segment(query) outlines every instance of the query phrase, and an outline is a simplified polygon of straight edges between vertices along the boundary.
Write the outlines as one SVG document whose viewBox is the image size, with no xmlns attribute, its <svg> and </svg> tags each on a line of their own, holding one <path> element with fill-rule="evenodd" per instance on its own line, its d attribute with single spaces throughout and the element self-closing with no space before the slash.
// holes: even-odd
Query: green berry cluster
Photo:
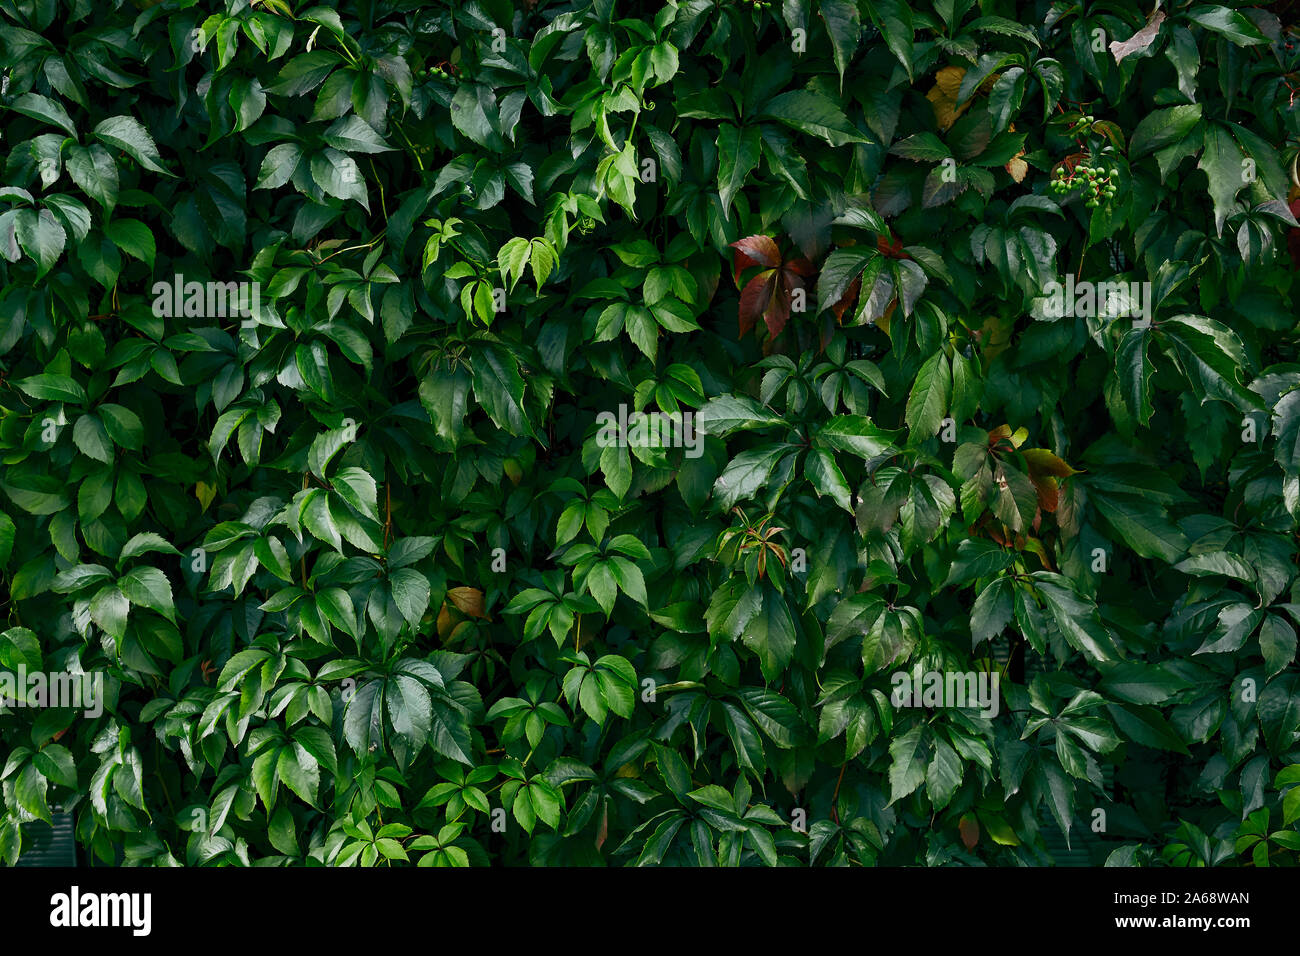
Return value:
<svg viewBox="0 0 1300 956">
<path fill-rule="evenodd" d="M 422 68 L 415 71 L 416 75 L 422 77 L 427 78 L 438 77 L 447 80 L 452 79 L 452 75 L 440 65 L 434 65 L 434 66 Z"/>
<path fill-rule="evenodd" d="M 1064 195 L 1078 190 L 1085 199 L 1085 207 L 1094 208 L 1111 201 L 1117 192 L 1117 181 L 1118 169 L 1114 166 L 1080 164 L 1071 171 L 1064 165 L 1057 166 L 1050 189 L 1057 194 Z"/>
</svg>

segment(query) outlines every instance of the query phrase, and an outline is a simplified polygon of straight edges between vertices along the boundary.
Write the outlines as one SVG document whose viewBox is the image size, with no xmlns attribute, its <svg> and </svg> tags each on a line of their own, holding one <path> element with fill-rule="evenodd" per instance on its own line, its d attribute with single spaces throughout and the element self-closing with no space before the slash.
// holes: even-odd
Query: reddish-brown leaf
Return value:
<svg viewBox="0 0 1300 956">
<path fill-rule="evenodd" d="M 783 269 L 789 273 L 804 277 L 810 277 L 816 274 L 817 270 L 811 261 L 806 258 L 801 257 L 784 262 Z"/>
<path fill-rule="evenodd" d="M 781 273 L 773 283 L 774 289 L 763 312 L 763 316 L 769 332 L 769 338 L 774 339 L 780 334 L 788 321 L 791 312 L 792 298 L 792 290 L 785 274 Z"/>
<path fill-rule="evenodd" d="M 861 282 L 861 276 L 854 278 L 840 299 L 832 305 L 832 310 L 838 323 L 842 324 L 843 314 L 857 299 L 860 292 Z"/>
<path fill-rule="evenodd" d="M 751 235 L 730 244 L 736 250 L 734 254 L 734 281 L 738 287 L 741 273 L 746 269 L 756 266 L 762 266 L 766 268 L 777 268 L 783 259 L 773 238 L 761 235 Z"/>
<path fill-rule="evenodd" d="M 1004 424 L 988 432 L 988 444 L 991 449 L 995 449 L 1003 441 L 1010 443 L 1012 431 L 1009 425 Z"/>
<path fill-rule="evenodd" d="M 978 844 L 980 835 L 980 829 L 977 821 L 974 816 L 968 814 L 961 817 L 959 823 L 959 830 L 962 842 L 968 849 L 972 849 Z"/>
<path fill-rule="evenodd" d="M 739 308 L 739 336 L 742 338 L 754 328 L 758 317 L 764 313 L 772 296 L 774 286 L 778 275 L 775 269 L 769 269 L 750 280 L 741 293 Z"/>
<path fill-rule="evenodd" d="M 1031 482 L 1036 489 L 1039 507 L 1043 512 L 1054 513 L 1059 503 L 1059 488 L 1055 478 L 1048 475 L 1034 475 L 1031 469 L 1030 478 Z"/>
<path fill-rule="evenodd" d="M 908 255 L 903 252 L 903 243 L 901 239 L 891 233 L 891 237 L 892 241 L 888 241 L 883 237 L 877 237 L 877 247 L 879 251 L 887 257 L 897 259 L 911 259 Z"/>
<path fill-rule="evenodd" d="M 483 592 L 477 589 L 468 587 L 456 587 L 447 590 L 447 597 L 458 610 L 469 616 L 479 618 L 485 617 Z"/>
</svg>

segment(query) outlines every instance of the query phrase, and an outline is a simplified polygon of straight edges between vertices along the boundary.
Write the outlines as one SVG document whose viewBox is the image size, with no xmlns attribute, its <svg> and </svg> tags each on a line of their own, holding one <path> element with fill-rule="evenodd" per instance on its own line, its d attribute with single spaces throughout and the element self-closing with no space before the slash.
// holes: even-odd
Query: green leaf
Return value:
<svg viewBox="0 0 1300 956">
<path fill-rule="evenodd" d="M 832 45 L 832 52 L 840 82 L 840 89 L 842 92 L 845 72 L 857 49 L 861 35 L 860 15 L 857 5 L 851 0 L 821 0 L 818 6 L 818 14 L 823 20 Z"/>
<path fill-rule="evenodd" d="M 81 403 L 87 399 L 84 388 L 70 376 L 48 373 L 44 373 L 15 381 L 14 385 L 32 398 L 58 402 Z"/>
<path fill-rule="evenodd" d="M 849 486 L 831 454 L 821 449 L 814 448 L 809 451 L 805 466 L 810 481 L 819 496 L 828 496 L 847 512 L 853 513 Z"/>
<path fill-rule="evenodd" d="M 1264 619 L 1259 632 L 1259 641 L 1268 678 L 1273 678 L 1294 661 L 1297 649 L 1297 636 L 1294 627 L 1280 615 L 1269 614 Z"/>
<path fill-rule="evenodd" d="M 1170 723 L 1163 717 L 1157 708 L 1150 706 L 1107 705 L 1107 711 L 1122 734 L 1143 746 L 1187 755 L 1189 752 L 1186 745 Z"/>
<path fill-rule="evenodd" d="M 881 257 L 876 250 L 852 247 L 845 249 L 837 249 L 830 254 L 823 265 L 817 284 L 818 302 L 817 311 L 821 312 L 840 301 L 855 278 L 861 273 L 868 262 Z M 870 290 L 864 289 L 861 295 L 866 296 Z"/>
<path fill-rule="evenodd" d="M 14 797 L 18 806 L 29 814 L 52 825 L 53 821 L 46 797 L 48 783 L 46 778 L 38 769 L 35 763 L 29 763 L 18 773 L 14 785 Z"/>
<path fill-rule="evenodd" d="M 145 263 L 152 269 L 156 255 L 154 237 L 148 228 L 141 222 L 131 219 L 124 219 L 111 221 L 105 227 L 105 231 L 110 240 L 126 254 Z"/>
<path fill-rule="evenodd" d="M 511 291 L 522 276 L 531 254 L 531 246 L 530 241 L 516 236 L 500 247 L 497 257 L 500 271 L 503 281 Z"/>
<path fill-rule="evenodd" d="M 1188 378 L 1194 393 L 1204 402 L 1212 398 L 1231 403 L 1244 411 L 1262 409 L 1262 403 L 1258 396 L 1241 384 L 1248 361 L 1242 342 L 1232 330 L 1218 321 L 1200 315 L 1176 315 L 1160 324 L 1160 332 Z"/>
<path fill-rule="evenodd" d="M 719 158 L 718 163 L 718 187 L 723 210 L 729 212 L 735 195 L 758 164 L 760 156 L 760 139 L 758 126 L 737 127 L 726 123 L 720 127 L 718 139 Z"/>
<path fill-rule="evenodd" d="M 90 601 L 89 610 L 91 620 L 116 640 L 120 641 L 125 633 L 127 618 L 129 611 L 129 602 L 125 593 L 116 584 L 109 584 L 100 589 Z"/>
<path fill-rule="evenodd" d="M 119 179 L 117 167 L 108 151 L 97 143 L 87 147 L 76 145 L 68 147 L 65 158 L 66 168 L 74 183 L 103 206 L 105 216 L 110 216 L 116 204 L 119 192 Z"/>
<path fill-rule="evenodd" d="M 891 760 L 889 775 L 891 805 L 915 791 L 926 780 L 929 752 L 924 725 L 917 725 L 891 742 L 889 750 Z"/>
<path fill-rule="evenodd" d="M 75 446 L 84 454 L 98 461 L 110 464 L 113 460 L 113 447 L 107 432 L 99 418 L 93 414 L 84 414 L 77 419 L 73 429 L 73 438 Z"/>
<path fill-rule="evenodd" d="M 1198 104 L 1180 105 L 1152 111 L 1135 127 L 1130 140 L 1129 155 L 1133 159 L 1180 142 L 1202 120 L 1202 104 Z"/>
<path fill-rule="evenodd" d="M 756 687 L 746 687 L 738 690 L 736 696 L 755 723 L 777 746 L 787 748 L 799 745 L 806 738 L 806 726 L 801 720 L 796 709 L 786 698 L 776 692 Z"/>
<path fill-rule="evenodd" d="M 1238 46 L 1246 46 L 1268 42 L 1251 20 L 1238 11 L 1220 5 L 1200 4 L 1191 8 L 1186 15 L 1188 19 L 1207 29 L 1222 35 Z"/>
<path fill-rule="evenodd" d="M 366 189 L 358 166 L 348 155 L 333 148 L 327 147 L 311 156 L 309 164 L 312 179 L 327 195 L 343 200 L 352 199 L 357 201 L 368 213 L 369 205 Z"/>
<path fill-rule="evenodd" d="M 255 189 L 278 188 L 288 183 L 293 176 L 303 155 L 301 147 L 295 143 L 283 143 L 272 148 L 262 161 Z"/>
<path fill-rule="evenodd" d="M 1090 486 L 1088 502 L 1127 546 L 1140 556 L 1148 558 L 1158 558 L 1167 563 L 1174 563 L 1186 552 L 1188 545 L 1187 537 L 1168 519 L 1165 509 L 1155 502 L 1127 494 L 1111 494 Z"/>
<path fill-rule="evenodd" d="M 322 134 L 322 138 L 329 146 L 346 153 L 357 152 L 372 154 L 392 151 L 392 147 L 386 144 L 374 129 L 356 114 L 338 119 Z"/>
<path fill-rule="evenodd" d="M 123 151 L 145 169 L 168 176 L 172 175 L 161 164 L 161 158 L 153 139 L 143 124 L 131 116 L 119 115 L 104 120 L 95 127 L 91 135 L 107 145 Z"/>
<path fill-rule="evenodd" d="M 37 93 L 28 92 L 19 96 L 7 105 L 14 111 L 58 127 L 67 132 L 69 136 L 76 137 L 76 129 L 69 115 L 61 104 Z"/>
<path fill-rule="evenodd" d="M 939 352 L 927 359 L 918 372 L 906 406 L 905 419 L 910 431 L 909 435 L 910 443 L 915 444 L 935 436 L 951 401 L 952 383 L 951 367 L 945 353 Z"/>
<path fill-rule="evenodd" d="M 982 590 L 976 599 L 971 614 L 972 649 L 1000 634 L 1013 617 L 1014 612 L 1013 605 L 1011 580 L 1006 577 L 1000 577 L 995 579 Z"/>
<path fill-rule="evenodd" d="M 893 443 L 894 434 L 879 428 L 866 417 L 857 415 L 837 415 L 828 419 L 818 432 L 816 438 L 818 442 L 838 451 L 847 451 L 868 460 L 880 457 L 895 451 Z"/>
<path fill-rule="evenodd" d="M 780 94 L 767 102 L 762 109 L 762 114 L 785 124 L 799 131 L 822 139 L 833 146 L 841 146 L 852 143 L 864 143 L 869 141 L 849 121 L 832 100 L 820 94 L 806 90 L 795 90 Z"/>
<path fill-rule="evenodd" d="M 45 276 L 53 267 L 65 248 L 67 237 L 64 229 L 48 209 L 43 209 L 38 212 L 26 209 L 17 211 L 13 232 L 14 237 L 25 253 L 37 263 L 37 279 Z"/>
<path fill-rule="evenodd" d="M 760 666 L 766 680 L 775 681 L 792 659 L 796 644 L 796 637 L 794 621 L 784 597 L 774 589 L 768 588 L 764 590 L 761 610 L 750 619 L 742 634 L 743 643 L 757 655 Z"/>
<path fill-rule="evenodd" d="M 1115 375 L 1128 410 L 1139 424 L 1146 426 L 1154 412 L 1150 380 L 1155 369 L 1148 357 L 1149 334 L 1143 330 L 1130 330 L 1124 334 L 1116 351 L 1115 366 Z"/>
<path fill-rule="evenodd" d="M 771 444 L 744 451 L 731 460 L 714 483 L 713 493 L 722 508 L 729 509 L 739 501 L 754 496 L 766 483 L 769 475 L 779 459 L 789 451 L 789 446 L 782 444 Z"/>
<path fill-rule="evenodd" d="M 1222 236 L 1225 221 L 1237 208 L 1236 195 L 1246 185 L 1243 162 L 1245 155 L 1227 129 L 1218 124 L 1206 124 L 1204 128 L 1204 149 L 1197 167 L 1206 174 L 1209 182 L 1209 193 L 1213 203 L 1216 234 Z"/>
<path fill-rule="evenodd" d="M 549 240 L 542 238 L 533 238 L 530 243 L 530 253 L 529 260 L 538 293 L 555 268 L 558 261 L 558 256 L 554 247 Z"/>
<path fill-rule="evenodd" d="M 151 567 L 136 567 L 119 580 L 118 585 L 122 592 L 131 603 L 157 611 L 170 620 L 175 622 L 175 610 L 173 605 L 171 586 L 161 571 Z"/>
<path fill-rule="evenodd" d="M 753 399 L 743 395 L 722 395 L 709 401 L 696 415 L 696 427 L 701 432 L 721 438 L 743 429 L 769 427 L 782 424 L 783 419 Z"/>
<path fill-rule="evenodd" d="M 505 349 L 488 343 L 475 350 L 472 371 L 474 395 L 497 426 L 515 435 L 531 434 L 532 430 L 523 408 L 524 383 L 518 372 L 517 363 Z"/>
<path fill-rule="evenodd" d="M 1118 658 L 1118 652 L 1106 627 L 1101 623 L 1096 606 L 1077 593 L 1066 579 L 1049 572 L 1035 572 L 1035 585 L 1056 628 L 1071 646 L 1085 654 L 1093 662 Z"/>
</svg>

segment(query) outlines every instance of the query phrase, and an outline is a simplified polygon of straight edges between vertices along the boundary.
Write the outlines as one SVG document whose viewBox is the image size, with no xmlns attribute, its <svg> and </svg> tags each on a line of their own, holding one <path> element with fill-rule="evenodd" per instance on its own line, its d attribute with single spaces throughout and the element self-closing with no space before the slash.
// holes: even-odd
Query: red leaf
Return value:
<svg viewBox="0 0 1300 956">
<path fill-rule="evenodd" d="M 844 313 L 856 300 L 860 292 L 861 282 L 860 276 L 853 279 L 853 280 L 840 299 L 831 306 L 838 323 L 842 324 L 842 318 Z"/>
<path fill-rule="evenodd" d="M 762 266 L 769 269 L 777 267 L 783 261 L 780 252 L 773 238 L 760 235 L 751 235 L 730 244 L 736 251 L 734 255 L 734 281 L 738 287 L 740 275 L 745 269 L 755 266 Z"/>
<path fill-rule="evenodd" d="M 772 296 L 777 273 L 775 269 L 769 269 L 750 280 L 741 293 L 739 308 L 739 336 L 743 337 L 753 329 L 759 315 L 764 313 Z"/>
<path fill-rule="evenodd" d="M 959 830 L 962 842 L 968 849 L 972 849 L 978 844 L 980 833 L 980 829 L 977 821 L 972 815 L 964 815 L 959 822 Z"/>
<path fill-rule="evenodd" d="M 910 257 L 903 252 L 903 244 L 901 239 L 891 233 L 892 242 L 888 242 L 884 237 L 877 237 L 877 247 L 879 251 L 887 257 L 897 259 L 910 259 Z"/>
<path fill-rule="evenodd" d="M 788 261 L 784 263 L 783 268 L 786 271 L 804 277 L 811 277 L 817 272 L 816 268 L 811 261 L 806 258 L 800 257 L 800 258 Z"/>
<path fill-rule="evenodd" d="M 775 339 L 781 332 L 788 321 L 791 312 L 792 298 L 791 284 L 786 279 L 785 274 L 781 273 L 779 278 L 773 283 L 775 287 L 766 307 L 763 312 L 763 316 L 768 329 L 770 338 Z"/>
<path fill-rule="evenodd" d="M 596 835 L 595 842 L 596 849 L 600 850 L 607 838 L 608 834 L 608 800 L 602 800 L 602 808 L 600 820 Z"/>
<path fill-rule="evenodd" d="M 1055 479 L 1049 476 L 1035 476 L 1031 474 L 1030 479 L 1037 492 L 1038 503 L 1041 510 L 1050 513 L 1055 513 L 1059 503 L 1059 488 Z"/>
</svg>

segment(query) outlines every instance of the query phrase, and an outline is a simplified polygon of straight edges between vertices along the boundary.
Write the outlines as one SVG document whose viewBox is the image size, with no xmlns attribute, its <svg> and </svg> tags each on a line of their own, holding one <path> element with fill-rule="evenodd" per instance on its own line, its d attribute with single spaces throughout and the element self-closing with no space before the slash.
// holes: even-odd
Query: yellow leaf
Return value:
<svg viewBox="0 0 1300 956">
<path fill-rule="evenodd" d="M 1019 846 L 1020 842 L 1014 831 L 1001 817 L 988 813 L 981 812 L 978 817 L 995 843 L 1006 846 Z"/>
<path fill-rule="evenodd" d="M 1014 319 L 995 315 L 991 315 L 986 320 L 979 331 L 980 353 L 987 366 L 995 357 L 1009 347 L 1014 326 Z"/>
<path fill-rule="evenodd" d="M 957 107 L 957 95 L 966 69 L 954 66 L 946 66 L 936 73 L 934 86 L 927 95 L 933 106 L 937 123 L 941 130 L 948 130 L 970 103 Z"/>
<path fill-rule="evenodd" d="M 1078 469 L 1074 468 L 1050 451 L 1045 449 L 1026 449 L 1022 451 L 1032 473 L 1044 474 L 1062 478 L 1081 473 Z"/>
<path fill-rule="evenodd" d="M 876 324 L 886 335 L 890 335 L 890 328 L 891 320 L 897 305 L 897 296 L 889 303 L 881 317 L 877 320 Z"/>
<path fill-rule="evenodd" d="M 1009 161 L 1005 164 L 1004 168 L 1016 183 L 1020 183 L 1025 179 L 1029 168 L 1027 163 L 1021 158 L 1024 154 L 1024 151 L 1020 151 Z"/>
<path fill-rule="evenodd" d="M 215 486 L 200 481 L 196 483 L 195 494 L 201 506 L 201 511 L 206 511 L 209 506 L 215 497 L 216 491 Z"/>
</svg>

